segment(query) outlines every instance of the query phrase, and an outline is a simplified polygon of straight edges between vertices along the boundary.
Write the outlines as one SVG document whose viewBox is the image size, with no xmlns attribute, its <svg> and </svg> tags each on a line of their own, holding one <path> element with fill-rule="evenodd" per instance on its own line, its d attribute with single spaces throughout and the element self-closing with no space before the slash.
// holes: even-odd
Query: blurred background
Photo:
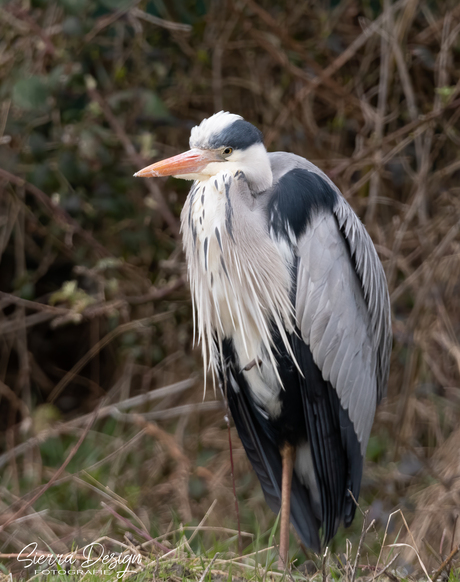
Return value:
<svg viewBox="0 0 460 582">
<path fill-rule="evenodd" d="M 235 553 L 237 520 L 233 498 L 226 413 L 209 383 L 204 401 L 201 353 L 192 347 L 192 316 L 179 231 L 179 217 L 190 183 L 176 180 L 139 180 L 131 176 L 144 165 L 187 149 L 190 128 L 221 108 L 241 115 L 264 131 L 267 149 L 293 152 L 311 159 L 333 179 L 369 230 L 385 269 L 391 294 L 394 340 L 388 398 L 379 409 L 367 455 L 360 505 L 377 522 L 366 543 L 369 563 L 377 556 L 390 513 L 401 508 L 423 559 L 436 567 L 460 539 L 460 525 L 456 528 L 460 496 L 460 121 L 460 6 L 457 0 L 331 0 L 322 2 L 290 0 L 2 0 L 0 12 L 0 552 L 14 552 L 39 539 L 59 553 L 107 534 L 122 539 L 128 530 L 137 539 L 161 535 L 170 543 L 179 525 L 194 526 L 205 517 L 208 528 L 190 542 L 197 551 L 219 543 Z M 235 480 L 243 531 L 257 535 L 265 545 L 274 522 L 233 427 L 232 431 Z M 363 519 L 358 516 L 350 531 L 341 530 L 331 549 L 343 553 L 347 537 L 357 544 Z M 400 515 L 395 515 L 388 529 L 391 539 L 406 540 L 408 534 Z M 51 486 L 34 501 L 34 496 L 51 480 Z"/>
</svg>

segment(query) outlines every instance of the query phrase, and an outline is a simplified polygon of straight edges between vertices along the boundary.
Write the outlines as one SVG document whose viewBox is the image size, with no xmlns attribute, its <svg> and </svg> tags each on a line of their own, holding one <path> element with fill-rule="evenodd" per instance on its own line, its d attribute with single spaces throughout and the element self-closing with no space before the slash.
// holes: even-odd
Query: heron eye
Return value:
<svg viewBox="0 0 460 582">
<path fill-rule="evenodd" d="M 223 153 L 227 155 L 231 154 L 233 152 L 233 148 L 229 147 L 228 147 L 224 149 Z"/>
</svg>

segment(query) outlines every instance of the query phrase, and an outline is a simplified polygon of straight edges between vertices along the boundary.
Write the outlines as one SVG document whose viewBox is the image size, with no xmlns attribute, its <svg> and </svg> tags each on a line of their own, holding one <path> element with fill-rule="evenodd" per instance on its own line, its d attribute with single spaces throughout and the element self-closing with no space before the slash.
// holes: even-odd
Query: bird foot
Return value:
<svg viewBox="0 0 460 582">
<path fill-rule="evenodd" d="M 262 365 L 262 360 L 259 358 L 256 359 L 258 360 L 254 359 L 241 369 L 243 370 L 241 371 L 250 371 L 253 367 L 257 365 L 258 367 Z"/>
</svg>

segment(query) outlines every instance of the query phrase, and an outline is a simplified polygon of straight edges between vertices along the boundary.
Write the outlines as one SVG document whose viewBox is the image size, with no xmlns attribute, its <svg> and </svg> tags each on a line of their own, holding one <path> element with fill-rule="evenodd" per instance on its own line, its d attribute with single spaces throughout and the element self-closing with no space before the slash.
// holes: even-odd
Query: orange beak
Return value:
<svg viewBox="0 0 460 582">
<path fill-rule="evenodd" d="M 216 152 L 194 148 L 184 153 L 178 155 L 158 162 L 146 167 L 134 174 L 135 177 L 150 177 L 177 176 L 187 174 L 195 174 L 200 172 L 207 165 L 212 162 L 223 161 L 218 156 Z"/>
</svg>

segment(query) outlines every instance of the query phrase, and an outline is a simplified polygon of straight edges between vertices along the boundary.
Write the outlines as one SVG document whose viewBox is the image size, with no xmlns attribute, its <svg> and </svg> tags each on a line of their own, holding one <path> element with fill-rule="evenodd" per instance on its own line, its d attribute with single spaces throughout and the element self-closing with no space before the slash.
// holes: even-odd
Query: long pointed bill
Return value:
<svg viewBox="0 0 460 582">
<path fill-rule="evenodd" d="M 191 149 L 191 150 L 173 157 L 166 159 L 146 167 L 134 174 L 135 177 L 151 177 L 174 176 L 199 173 L 203 168 L 211 162 L 222 161 L 217 156 L 216 152 L 197 149 Z"/>
</svg>

